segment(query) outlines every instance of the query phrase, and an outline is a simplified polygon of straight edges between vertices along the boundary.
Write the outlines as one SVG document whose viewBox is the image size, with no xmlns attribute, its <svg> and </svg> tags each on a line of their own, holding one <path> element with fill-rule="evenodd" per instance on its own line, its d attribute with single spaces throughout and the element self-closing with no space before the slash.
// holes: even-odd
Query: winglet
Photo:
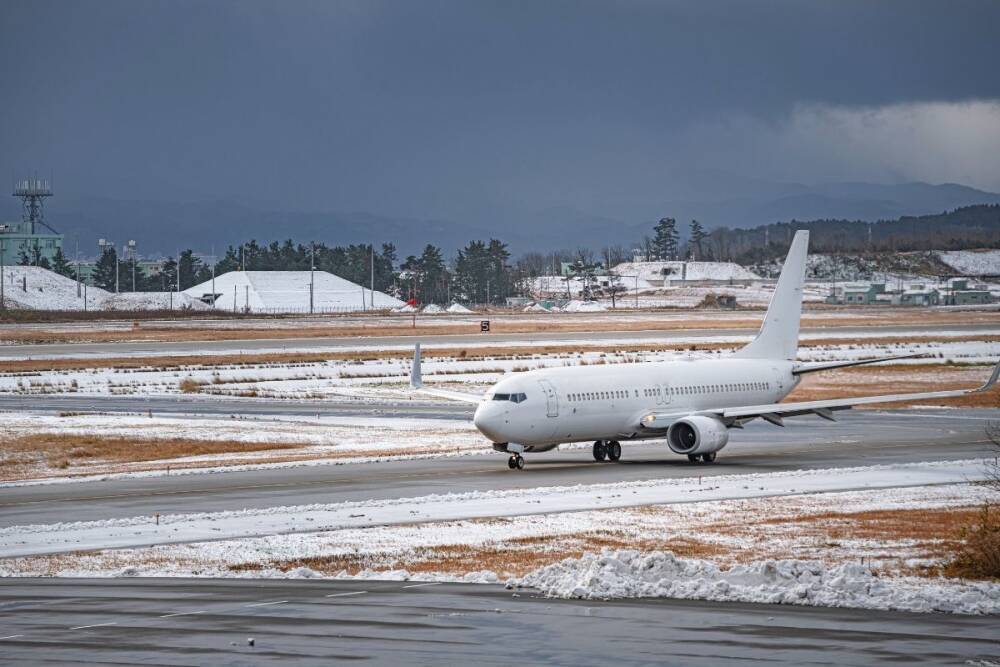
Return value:
<svg viewBox="0 0 1000 667">
<path fill-rule="evenodd" d="M 414 354 L 410 378 L 410 384 L 412 388 L 417 389 L 422 387 L 421 360 L 420 344 L 418 341 L 415 345 Z"/>
<path fill-rule="evenodd" d="M 995 385 L 998 379 L 1000 379 L 1000 361 L 994 367 L 991 375 L 985 384 L 977 389 L 973 390 L 973 393 L 979 393 L 988 391 Z"/>
</svg>

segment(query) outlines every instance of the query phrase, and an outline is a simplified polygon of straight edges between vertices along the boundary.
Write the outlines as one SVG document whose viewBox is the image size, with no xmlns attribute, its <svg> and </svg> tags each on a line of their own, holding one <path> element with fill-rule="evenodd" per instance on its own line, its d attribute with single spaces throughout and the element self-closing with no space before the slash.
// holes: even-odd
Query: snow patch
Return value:
<svg viewBox="0 0 1000 667">
<path fill-rule="evenodd" d="M 1000 584 L 943 581 L 930 583 L 914 578 L 880 578 L 856 562 L 830 567 L 816 561 L 782 560 L 760 561 L 723 570 L 707 560 L 680 558 L 669 552 L 642 553 L 631 549 L 596 554 L 588 552 L 579 558 L 569 558 L 508 582 L 513 585 L 535 588 L 552 597 L 591 599 L 657 597 L 777 604 L 809 605 L 921 612 L 945 612 L 965 614 L 1000 614 Z"/>
</svg>

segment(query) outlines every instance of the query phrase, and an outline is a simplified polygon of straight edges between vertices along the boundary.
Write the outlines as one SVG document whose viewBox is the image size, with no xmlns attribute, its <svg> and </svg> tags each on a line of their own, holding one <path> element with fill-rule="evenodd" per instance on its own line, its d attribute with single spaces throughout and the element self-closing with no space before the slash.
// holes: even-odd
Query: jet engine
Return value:
<svg viewBox="0 0 1000 667">
<path fill-rule="evenodd" d="M 710 454 L 721 450 L 728 443 L 729 429 L 720 420 L 707 416 L 695 415 L 678 420 L 671 425 L 667 433 L 667 440 L 669 448 L 677 454 L 692 455 Z"/>
</svg>

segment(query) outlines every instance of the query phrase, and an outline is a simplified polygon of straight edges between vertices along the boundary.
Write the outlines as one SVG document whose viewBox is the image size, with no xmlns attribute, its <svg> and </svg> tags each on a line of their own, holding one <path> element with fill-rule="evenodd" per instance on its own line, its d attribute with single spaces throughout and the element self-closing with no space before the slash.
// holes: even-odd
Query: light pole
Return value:
<svg viewBox="0 0 1000 667">
<path fill-rule="evenodd" d="M 310 295 L 309 310 L 310 314 L 314 314 L 314 277 L 315 265 L 314 254 L 315 250 L 314 246 L 314 242 L 310 242 L 310 290 L 309 297 Z"/>
<path fill-rule="evenodd" d="M 4 287 L 5 259 L 4 254 L 5 252 L 4 241 L 0 238 L 0 310 L 5 310 L 4 291 Z"/>
</svg>

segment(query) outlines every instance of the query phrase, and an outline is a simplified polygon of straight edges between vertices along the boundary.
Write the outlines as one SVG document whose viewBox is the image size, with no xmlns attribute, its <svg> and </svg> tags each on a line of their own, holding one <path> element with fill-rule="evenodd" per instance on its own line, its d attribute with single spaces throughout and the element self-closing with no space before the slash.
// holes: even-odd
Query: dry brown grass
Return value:
<svg viewBox="0 0 1000 667">
<path fill-rule="evenodd" d="M 336 361 L 358 362 L 413 358 L 411 350 L 347 350 L 343 351 L 233 354 L 219 355 L 184 355 L 137 357 L 73 358 L 8 360 L 0 362 L 0 373 L 25 374 L 44 372 L 112 368 L 127 370 L 138 369 L 156 370 L 210 368 L 226 366 L 241 367 L 263 365 L 300 365 Z M 462 347 L 425 348 L 422 352 L 424 359 L 439 358 L 470 360 L 521 359 L 536 355 L 554 355 L 571 353 L 623 353 L 681 351 L 708 351 L 732 349 L 737 346 L 727 343 L 623 343 L 581 345 L 576 342 L 564 344 L 555 343 L 513 347 L 497 345 L 470 348 Z M 926 336 L 910 336 L 890 338 L 840 338 L 816 339 L 803 342 L 802 348 L 837 345 L 866 345 L 870 346 L 910 344 L 940 341 L 942 337 Z M 1000 342 L 1000 336 L 964 336 L 945 339 L 951 342 Z"/>
<path fill-rule="evenodd" d="M 216 454 L 244 453 L 294 448 L 298 445 L 280 443 L 200 440 L 185 438 L 153 438 L 111 437 L 98 435 L 54 434 L 41 433 L 7 438 L 0 447 L 3 457 L 0 461 L 0 471 L 5 477 L 23 472 L 25 468 L 43 464 L 56 468 L 66 468 L 97 463 L 137 462 Z"/>
<path fill-rule="evenodd" d="M 356 317 L 343 322 L 334 317 L 320 325 L 311 319 L 307 324 L 295 326 L 294 319 L 284 320 L 282 325 L 263 326 L 248 322 L 244 328 L 234 327 L 222 320 L 181 327 L 158 324 L 145 325 L 136 331 L 130 328 L 108 329 L 100 325 L 75 327 L 71 330 L 0 327 L 0 338 L 11 342 L 28 344 L 82 342 L 240 340 L 251 339 L 289 339 L 294 338 L 396 336 L 410 335 L 417 336 L 478 333 L 479 328 L 474 315 L 460 321 L 419 315 L 414 329 L 411 317 L 378 316 L 360 325 Z M 740 319 L 693 312 L 684 318 L 667 312 L 662 317 L 606 318 L 589 314 L 559 314 L 530 316 L 520 313 L 489 313 L 481 316 L 491 320 L 493 333 L 528 333 L 546 331 L 582 333 L 590 331 L 685 330 L 703 328 L 756 328 L 761 323 L 762 311 L 741 313 Z M 959 312 L 917 309 L 864 308 L 843 311 L 850 317 L 813 317 L 804 313 L 803 326 L 862 326 L 919 324 L 928 326 L 1000 322 L 1000 314 L 992 312 Z"/>
<path fill-rule="evenodd" d="M 204 385 L 190 377 L 186 377 L 181 380 L 178 386 L 181 393 L 190 394 L 199 393 Z"/>
<path fill-rule="evenodd" d="M 229 569 L 236 572 L 261 570 L 266 566 L 287 571 L 303 566 L 331 576 L 346 570 L 349 574 L 356 574 L 364 569 L 405 568 L 412 573 L 431 572 L 452 572 L 461 573 L 482 570 L 490 570 L 508 576 L 518 576 L 569 557 L 578 557 L 587 551 L 599 551 L 604 548 L 617 549 L 668 550 L 683 557 L 710 558 L 719 554 L 722 549 L 713 545 L 688 538 L 657 540 L 635 540 L 620 532 L 600 531 L 573 538 L 546 536 L 519 538 L 478 546 L 455 544 L 416 549 L 407 555 L 404 561 L 380 552 L 370 552 L 313 557 L 264 563 L 252 562 L 229 565 Z"/>
<path fill-rule="evenodd" d="M 974 516 L 960 529 L 958 542 L 951 550 L 950 557 L 943 566 L 942 571 L 949 576 L 979 579 L 1000 579 L 1000 508 L 985 503 Z"/>
<path fill-rule="evenodd" d="M 807 401 L 860 396 L 926 392 L 974 388 L 986 381 L 990 370 L 985 366 L 966 366 L 942 364 L 899 364 L 850 368 L 805 375 L 799 386 L 788 396 L 787 401 Z M 948 399 L 934 399 L 931 403 L 960 407 L 979 407 L 994 408 L 1000 405 L 1000 386 L 986 392 Z M 924 404 L 928 401 L 871 405 L 867 409 L 882 409 Z"/>
</svg>

